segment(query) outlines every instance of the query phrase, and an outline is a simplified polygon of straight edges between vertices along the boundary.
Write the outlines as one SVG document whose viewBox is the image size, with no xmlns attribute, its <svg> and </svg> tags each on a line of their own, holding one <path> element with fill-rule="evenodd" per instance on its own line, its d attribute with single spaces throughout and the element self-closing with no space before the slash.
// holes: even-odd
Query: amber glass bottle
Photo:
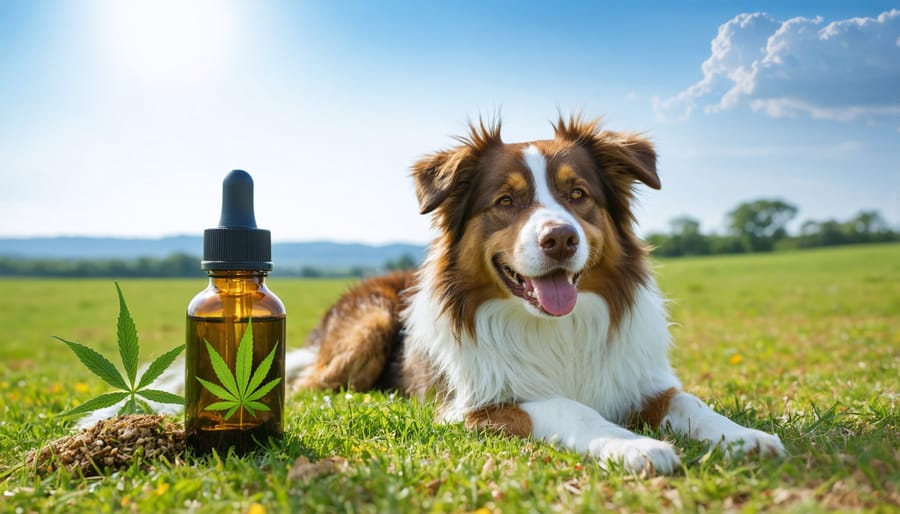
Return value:
<svg viewBox="0 0 900 514">
<path fill-rule="evenodd" d="M 285 328 L 285 309 L 279 298 L 267 288 L 265 281 L 268 272 L 272 269 L 270 232 L 257 228 L 253 210 L 253 181 L 247 172 L 236 170 L 228 175 L 223 184 L 222 216 L 219 227 L 204 231 L 204 258 L 201 265 L 209 274 L 209 286 L 191 300 L 187 309 L 185 407 L 185 435 L 187 444 L 197 452 L 204 453 L 214 449 L 222 454 L 232 447 L 236 453 L 242 454 L 283 435 Z"/>
</svg>

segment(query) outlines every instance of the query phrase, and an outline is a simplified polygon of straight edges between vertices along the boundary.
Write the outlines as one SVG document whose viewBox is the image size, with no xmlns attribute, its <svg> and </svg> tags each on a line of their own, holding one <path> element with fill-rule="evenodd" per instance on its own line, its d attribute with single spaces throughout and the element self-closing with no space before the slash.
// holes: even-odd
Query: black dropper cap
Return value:
<svg viewBox="0 0 900 514">
<path fill-rule="evenodd" d="M 201 268 L 205 270 L 257 270 L 268 271 L 272 269 L 271 248 L 271 238 L 269 230 L 257 228 L 253 204 L 253 181 L 250 175 L 242 170 L 232 170 L 223 181 L 222 209 L 219 227 L 205 230 L 203 256 Z"/>
</svg>

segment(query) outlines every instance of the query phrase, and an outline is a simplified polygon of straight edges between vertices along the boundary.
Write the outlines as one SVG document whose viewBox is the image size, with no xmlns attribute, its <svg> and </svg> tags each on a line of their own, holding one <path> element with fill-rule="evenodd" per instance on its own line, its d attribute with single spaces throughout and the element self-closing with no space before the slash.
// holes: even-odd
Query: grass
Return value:
<svg viewBox="0 0 900 514">
<path fill-rule="evenodd" d="M 52 417 L 104 389 L 51 334 L 88 344 L 107 354 L 115 352 L 116 297 L 112 281 L 4 280 L 0 309 L 3 355 L 0 371 L 0 477 L 0 511 L 15 512 L 493 512 L 697 512 L 813 512 L 833 510 L 897 511 L 900 506 L 900 433 L 896 403 L 900 381 L 900 244 L 760 255 L 673 260 L 657 263 L 661 286 L 670 302 L 676 346 L 671 357 L 686 387 L 738 422 L 779 433 L 791 456 L 783 460 L 730 461 L 696 443 L 675 438 L 685 465 L 676 476 L 639 479 L 615 469 L 605 471 L 586 458 L 539 443 L 465 431 L 459 426 L 433 424 L 433 406 L 383 394 L 310 392 L 292 395 L 287 411 L 287 435 L 283 442 L 250 456 L 186 457 L 183 463 L 151 462 L 148 469 L 136 465 L 107 477 L 87 479 L 60 472 L 37 478 L 20 466 L 27 451 L 70 432 L 71 426 Z M 141 355 L 148 360 L 183 342 L 185 304 L 204 283 L 199 281 L 120 281 L 141 338 Z M 285 280 L 269 279 L 288 309 L 288 346 L 299 346 L 307 330 L 349 282 Z M 303 456 L 314 464 L 293 466 Z"/>
</svg>

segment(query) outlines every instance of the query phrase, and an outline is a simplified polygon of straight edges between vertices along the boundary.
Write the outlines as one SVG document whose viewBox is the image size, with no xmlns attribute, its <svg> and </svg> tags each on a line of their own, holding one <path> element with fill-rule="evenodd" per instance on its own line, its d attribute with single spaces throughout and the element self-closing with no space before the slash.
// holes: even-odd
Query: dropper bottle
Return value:
<svg viewBox="0 0 900 514">
<path fill-rule="evenodd" d="M 247 172 L 234 169 L 223 181 L 222 210 L 219 227 L 205 230 L 202 267 L 209 275 L 209 286 L 190 301 L 187 310 L 185 390 L 185 435 L 187 444 L 197 453 L 207 453 L 213 450 L 223 454 L 231 448 L 238 454 L 243 454 L 282 436 L 285 381 L 285 309 L 281 301 L 265 284 L 267 273 L 272 270 L 270 231 L 257 228 L 253 205 L 253 180 Z"/>
</svg>

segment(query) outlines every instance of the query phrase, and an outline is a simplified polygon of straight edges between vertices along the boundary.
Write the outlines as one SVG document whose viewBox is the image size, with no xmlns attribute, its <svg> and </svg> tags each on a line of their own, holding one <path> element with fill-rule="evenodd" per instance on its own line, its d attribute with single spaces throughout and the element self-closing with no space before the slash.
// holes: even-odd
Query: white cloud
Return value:
<svg viewBox="0 0 900 514">
<path fill-rule="evenodd" d="M 900 116 L 900 10 L 894 9 L 873 18 L 853 18 L 824 24 L 824 19 L 798 17 L 782 22 L 762 13 L 741 14 L 719 27 L 718 35 L 711 41 L 711 55 L 702 65 L 703 79 L 666 100 L 654 97 L 653 102 L 658 117 L 663 120 L 685 121 L 700 107 L 706 114 L 729 110 L 743 105 L 772 117 L 806 117 L 842 121 L 897 120 Z"/>
</svg>

